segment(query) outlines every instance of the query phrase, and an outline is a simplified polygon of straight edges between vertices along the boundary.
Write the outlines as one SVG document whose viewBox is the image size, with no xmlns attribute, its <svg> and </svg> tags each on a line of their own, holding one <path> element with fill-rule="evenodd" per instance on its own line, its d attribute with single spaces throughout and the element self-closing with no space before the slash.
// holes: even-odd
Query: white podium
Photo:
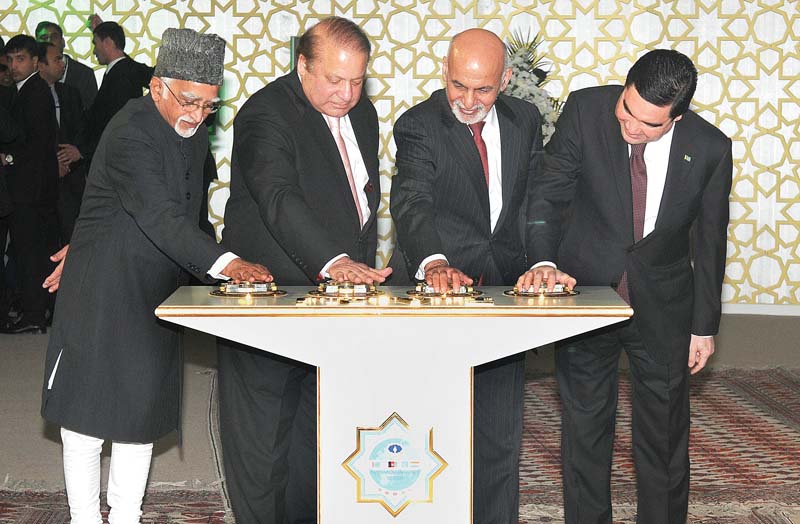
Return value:
<svg viewBox="0 0 800 524">
<path fill-rule="evenodd" d="M 472 522 L 472 367 L 628 319 L 634 311 L 610 288 L 579 287 L 580 295 L 561 298 L 520 298 L 503 296 L 504 287 L 480 288 L 493 303 L 466 303 L 459 298 L 434 304 L 407 303 L 406 288 L 382 287 L 382 295 L 371 300 L 337 305 L 309 305 L 298 302 L 312 287 L 288 287 L 284 297 L 236 298 L 210 296 L 208 287 L 182 287 L 156 309 L 156 315 L 164 320 L 317 366 L 318 482 L 318 524 L 351 524 Z"/>
</svg>

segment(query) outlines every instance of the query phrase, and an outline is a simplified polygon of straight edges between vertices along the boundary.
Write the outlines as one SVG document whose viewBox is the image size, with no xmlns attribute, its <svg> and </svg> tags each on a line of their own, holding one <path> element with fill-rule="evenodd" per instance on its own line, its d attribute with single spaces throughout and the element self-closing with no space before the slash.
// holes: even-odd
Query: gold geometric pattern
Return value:
<svg viewBox="0 0 800 524">
<path fill-rule="evenodd" d="M 56 19 L 64 29 L 69 53 L 98 68 L 91 55 L 91 34 L 83 22 L 94 11 L 105 20 L 115 20 L 125 27 L 128 37 L 127 52 L 138 59 L 153 65 L 163 29 L 176 25 L 221 34 L 228 42 L 223 96 L 227 105 L 219 114 L 213 149 L 218 165 L 220 182 L 211 189 L 211 217 L 220 228 L 228 191 L 233 116 L 246 98 L 271 80 L 287 72 L 290 63 L 288 39 L 321 18 L 334 14 L 353 19 L 365 29 L 374 45 L 367 89 L 380 118 L 382 198 L 379 214 L 379 265 L 385 265 L 393 245 L 388 195 L 396 148 L 391 135 L 392 125 L 403 112 L 441 86 L 439 65 L 451 35 L 470 27 L 486 27 L 505 38 L 517 31 L 543 34 L 543 50 L 553 63 L 547 90 L 562 99 L 571 89 L 623 81 L 630 64 L 648 48 L 673 47 L 692 57 L 701 75 L 693 107 L 733 139 L 734 171 L 724 302 L 750 304 L 800 304 L 800 54 L 800 14 L 797 0 L 469 0 L 177 0 L 54 0 L 9 0 L 0 11 L 0 35 L 6 38 L 23 31 L 30 35 L 39 21 Z"/>
</svg>

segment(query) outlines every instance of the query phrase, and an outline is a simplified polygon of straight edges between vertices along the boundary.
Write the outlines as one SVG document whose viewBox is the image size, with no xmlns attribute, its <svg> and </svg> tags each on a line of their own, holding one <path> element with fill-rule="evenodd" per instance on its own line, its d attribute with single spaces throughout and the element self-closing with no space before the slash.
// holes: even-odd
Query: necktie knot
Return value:
<svg viewBox="0 0 800 524">
<path fill-rule="evenodd" d="M 328 117 L 329 119 L 331 130 L 337 135 L 341 134 L 340 133 L 340 117 Z"/>
<path fill-rule="evenodd" d="M 631 147 L 631 157 L 643 158 L 643 154 L 645 149 L 646 143 L 642 143 L 640 144 L 633 144 L 629 147 Z"/>
<path fill-rule="evenodd" d="M 470 124 L 468 124 L 468 126 L 472 132 L 474 137 L 480 137 L 486 122 L 485 121 L 481 121 L 476 123 Z"/>
</svg>

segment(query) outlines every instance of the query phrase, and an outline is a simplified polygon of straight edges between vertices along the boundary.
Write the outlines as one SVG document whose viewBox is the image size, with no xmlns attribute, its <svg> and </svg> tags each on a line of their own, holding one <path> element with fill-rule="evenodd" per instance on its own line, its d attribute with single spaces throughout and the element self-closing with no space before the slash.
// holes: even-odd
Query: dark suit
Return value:
<svg viewBox="0 0 800 524">
<path fill-rule="evenodd" d="M 68 173 L 59 179 L 58 211 L 59 221 L 60 240 L 62 244 L 69 243 L 76 218 L 77 218 L 85 185 L 86 174 L 88 166 L 84 158 L 70 164 Z M 83 143 L 85 130 L 85 114 L 82 108 L 80 93 L 70 85 L 57 82 L 54 85 L 59 100 L 60 110 L 60 120 L 58 136 L 58 143 L 77 145 Z"/>
<path fill-rule="evenodd" d="M 80 152 L 90 161 L 95 149 L 108 122 L 129 100 L 141 97 L 144 89 L 148 88 L 149 83 L 152 76 L 153 68 L 135 61 L 127 56 L 115 64 L 105 75 L 99 90 L 92 105 L 87 114 L 86 140 Z"/>
<path fill-rule="evenodd" d="M 64 58 L 67 65 L 66 73 L 62 83 L 74 87 L 80 94 L 82 110 L 87 112 L 91 107 L 98 92 L 97 82 L 95 74 L 93 69 L 74 59 L 66 54 L 64 54 Z"/>
<path fill-rule="evenodd" d="M 489 195 L 479 154 L 468 127 L 455 119 L 443 90 L 401 115 L 394 128 L 397 174 L 392 178 L 391 209 L 397 232 L 398 248 L 404 256 L 409 274 L 413 276 L 423 259 L 434 254 L 444 254 L 451 265 L 487 285 L 513 285 L 528 266 L 525 238 L 525 204 L 536 188 L 531 183 L 539 167 L 542 143 L 540 117 L 535 107 L 527 102 L 501 95 L 494 104 L 500 129 L 502 176 L 502 211 L 493 231 L 491 227 Z M 475 486 L 474 520 L 476 524 L 517 522 L 518 516 L 518 465 L 522 426 L 522 399 L 524 380 L 524 353 L 475 368 L 475 461 L 473 467 Z"/>
<path fill-rule="evenodd" d="M 48 420 L 70 430 L 98 438 L 129 442 L 150 443 L 176 428 L 179 422 L 181 361 L 177 328 L 156 318 L 152 311 L 191 275 L 202 279 L 224 250 L 197 227 L 197 216 L 202 196 L 202 171 L 208 145 L 204 126 L 190 139 L 180 138 L 160 114 L 149 96 L 131 102 L 112 119 L 99 145 L 88 178 L 84 201 L 75 227 L 57 298 L 53 327 L 46 359 L 41 414 Z"/>
<path fill-rule="evenodd" d="M 627 270 L 629 295 L 635 312 L 632 321 L 562 343 L 556 353 L 557 370 L 563 403 L 562 448 L 567 522 L 612 522 L 609 481 L 617 389 L 617 361 L 623 347 L 630 358 L 634 395 L 634 435 L 639 497 L 638 522 L 650 524 L 685 522 L 688 491 L 688 437 L 689 415 L 687 358 L 691 335 L 715 335 L 721 312 L 720 296 L 725 262 L 728 197 L 731 185 L 731 141 L 718 130 L 689 110 L 674 126 L 665 185 L 654 230 L 637 243 L 633 241 L 631 182 L 628 148 L 613 110 L 623 90 L 621 85 L 584 89 L 570 95 L 547 149 L 545 164 L 531 212 L 536 228 L 533 245 L 537 259 L 554 261 L 582 285 L 615 285 Z"/>
<path fill-rule="evenodd" d="M 231 179 L 231 195 L 226 207 L 223 244 L 244 258 L 267 265 L 280 285 L 314 285 L 322 266 L 341 253 L 348 253 L 352 259 L 372 266 L 375 262 L 377 239 L 377 211 L 379 202 L 378 131 L 375 108 L 364 94 L 349 115 L 369 177 L 367 192 L 371 216 L 362 229 L 344 168 L 331 130 L 303 93 L 296 70 L 263 88 L 247 100 L 235 119 Z M 227 485 L 238 524 L 297 522 L 316 522 L 316 385 L 314 368 L 239 345 L 221 342 L 219 355 L 220 419 Z"/>
<path fill-rule="evenodd" d="M 13 141 L 19 137 L 21 132 L 21 128 L 12 117 L 6 106 L 0 103 L 0 151 L 4 151 L 3 146 L 5 144 Z"/>
<path fill-rule="evenodd" d="M 6 318 L 10 303 L 10 297 L 6 280 L 6 264 L 5 260 L 8 231 L 9 215 L 13 210 L 13 204 L 9 195 L 6 180 L 7 167 L 0 164 L 0 319 Z M 6 155 L 4 145 L 18 138 L 22 132 L 22 129 L 11 116 L 4 101 L 0 101 L 0 155 Z"/>
<path fill-rule="evenodd" d="M 6 179 L 14 210 L 9 219 L 10 234 L 15 251 L 19 282 L 22 292 L 22 306 L 26 322 L 43 325 L 45 312 L 49 303 L 49 294 L 40 285 L 53 267 L 48 258 L 57 247 L 57 228 L 56 205 L 58 186 L 58 168 L 56 155 L 57 129 L 54 104 L 48 85 L 37 73 L 27 80 L 14 98 L 10 110 L 12 117 L 22 128 L 23 134 L 13 142 L 4 146 L 5 152 L 13 155 L 15 163 L 7 168 Z"/>
</svg>

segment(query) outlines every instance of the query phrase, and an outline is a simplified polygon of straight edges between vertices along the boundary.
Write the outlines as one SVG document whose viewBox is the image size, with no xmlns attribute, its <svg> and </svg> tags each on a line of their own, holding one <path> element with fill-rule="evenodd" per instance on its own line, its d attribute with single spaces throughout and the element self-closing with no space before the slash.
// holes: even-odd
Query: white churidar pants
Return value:
<svg viewBox="0 0 800 524">
<path fill-rule="evenodd" d="M 100 505 L 101 450 L 104 440 L 71 431 L 62 427 L 61 432 L 65 481 L 69 504 L 72 524 L 102 524 Z M 107 493 L 107 500 L 110 508 L 109 517 L 109 524 L 138 524 L 142 513 L 141 507 L 150 467 L 153 444 L 141 444 L 113 442 Z"/>
</svg>

